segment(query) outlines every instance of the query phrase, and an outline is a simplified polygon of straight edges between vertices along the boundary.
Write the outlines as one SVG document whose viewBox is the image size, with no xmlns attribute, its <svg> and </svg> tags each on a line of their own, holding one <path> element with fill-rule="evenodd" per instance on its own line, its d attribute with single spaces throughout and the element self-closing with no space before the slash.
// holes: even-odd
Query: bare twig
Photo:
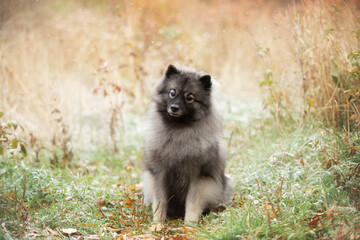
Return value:
<svg viewBox="0 0 360 240">
<path fill-rule="evenodd" d="M 281 210 L 279 202 L 280 202 L 282 195 L 282 190 L 283 184 L 285 180 L 284 177 L 281 182 L 279 193 L 279 196 L 277 202 L 278 210 L 280 218 L 281 217 L 281 213 L 280 209 Z"/>
<path fill-rule="evenodd" d="M 277 212 L 272 201 L 270 196 L 268 192 L 266 192 L 266 197 L 267 195 L 268 201 L 269 201 L 272 208 L 272 210 L 274 213 L 277 219 L 279 217 Z"/>
<path fill-rule="evenodd" d="M 274 237 L 274 233 L 271 225 L 271 220 L 269 211 L 267 207 L 267 205 L 263 197 L 262 190 L 261 192 L 260 182 L 258 178 L 257 181 L 258 186 L 262 201 L 263 201 L 263 204 L 267 214 L 268 223 L 270 231 L 271 231 L 272 237 Z"/>
<path fill-rule="evenodd" d="M 100 206 L 99 205 L 99 210 L 104 217 L 110 219 L 102 210 Z"/>
<path fill-rule="evenodd" d="M 22 236 L 23 236 L 25 227 L 25 222 L 24 220 L 23 227 L 21 227 L 20 220 L 21 215 L 23 211 L 23 209 L 27 209 L 26 208 L 24 205 L 24 201 L 26 190 L 26 175 L 24 175 L 23 186 L 23 193 L 20 205 L 20 211 L 17 213 L 19 214 L 18 217 L 18 223 L 21 229 L 20 234 Z"/>
<path fill-rule="evenodd" d="M 17 199 L 18 201 L 17 196 L 17 190 L 15 185 L 15 210 L 17 213 Z"/>
<path fill-rule="evenodd" d="M 16 165 L 18 165 L 17 159 L 15 154 L 16 153 L 12 152 L 12 155 Z"/>
<path fill-rule="evenodd" d="M 43 207 L 41 203 L 39 203 L 36 199 L 35 202 L 49 214 L 50 214 L 44 206 Z"/>
</svg>

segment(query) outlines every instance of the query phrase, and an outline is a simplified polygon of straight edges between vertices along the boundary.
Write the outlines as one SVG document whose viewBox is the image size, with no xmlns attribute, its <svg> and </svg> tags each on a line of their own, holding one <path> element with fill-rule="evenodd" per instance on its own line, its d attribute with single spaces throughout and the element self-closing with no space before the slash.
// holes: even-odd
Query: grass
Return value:
<svg viewBox="0 0 360 240">
<path fill-rule="evenodd" d="M 299 128 L 291 124 L 284 124 L 280 133 L 276 123 L 261 113 L 252 116 L 245 122 L 234 117 L 238 115 L 234 112 L 226 116 L 224 137 L 230 143 L 230 147 L 227 172 L 231 174 L 235 182 L 234 199 L 231 205 L 224 210 L 217 210 L 203 217 L 198 226 L 183 227 L 182 220 L 170 220 L 159 230 L 155 232 L 151 220 L 151 210 L 143 205 L 141 191 L 141 175 L 140 164 L 143 148 L 130 144 L 116 155 L 100 150 L 78 153 L 77 159 L 66 168 L 61 169 L 50 166 L 36 166 L 30 157 L 25 158 L 16 165 L 11 158 L 1 160 L 1 204 L 4 234 L 15 237 L 50 237 L 67 238 L 66 229 L 76 229 L 73 237 L 85 237 L 95 235 L 103 239 L 111 239 L 115 237 L 156 238 L 167 237 L 217 239 L 285 238 L 290 239 L 341 238 L 356 239 L 359 235 L 358 227 L 360 222 L 359 207 L 359 193 L 346 190 L 346 186 L 358 187 L 359 176 L 355 169 L 358 165 L 360 152 L 356 150 L 351 157 L 349 146 L 360 147 L 360 137 L 355 133 L 348 137 L 319 123 L 311 124 Z M 322 163 L 330 157 L 334 151 L 337 161 L 328 168 Z M 353 142 L 344 142 L 345 137 Z"/>
</svg>

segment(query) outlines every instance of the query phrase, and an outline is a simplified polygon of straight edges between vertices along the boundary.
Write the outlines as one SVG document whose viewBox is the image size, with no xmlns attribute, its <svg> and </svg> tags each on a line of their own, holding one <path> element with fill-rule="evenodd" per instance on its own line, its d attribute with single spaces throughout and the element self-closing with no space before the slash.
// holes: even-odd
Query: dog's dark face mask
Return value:
<svg viewBox="0 0 360 240">
<path fill-rule="evenodd" d="M 158 112 L 162 115 L 164 120 L 170 123 L 181 123 L 188 124 L 199 120 L 206 116 L 210 112 L 211 101 L 210 97 L 212 84 L 210 75 L 200 75 L 199 73 L 190 71 L 179 70 L 172 65 L 169 65 L 162 81 L 157 88 L 157 96 L 154 98 L 157 105 Z"/>
</svg>

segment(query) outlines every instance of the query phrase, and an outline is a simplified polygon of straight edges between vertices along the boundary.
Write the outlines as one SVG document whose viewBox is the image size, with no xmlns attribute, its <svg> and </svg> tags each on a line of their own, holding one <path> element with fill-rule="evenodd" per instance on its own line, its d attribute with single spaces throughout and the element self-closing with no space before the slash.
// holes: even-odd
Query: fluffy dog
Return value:
<svg viewBox="0 0 360 240">
<path fill-rule="evenodd" d="M 232 198 L 232 184 L 230 179 L 224 175 L 226 151 L 222 143 L 222 127 L 221 118 L 212 99 L 213 87 L 211 76 L 191 68 L 177 67 L 169 65 L 164 76 L 157 86 L 148 113 L 148 130 L 146 138 L 143 164 L 144 170 L 143 180 L 145 204 L 152 204 L 155 222 L 163 222 L 166 217 L 185 217 L 185 223 L 197 222 L 202 213 L 224 203 L 230 202 Z"/>
</svg>

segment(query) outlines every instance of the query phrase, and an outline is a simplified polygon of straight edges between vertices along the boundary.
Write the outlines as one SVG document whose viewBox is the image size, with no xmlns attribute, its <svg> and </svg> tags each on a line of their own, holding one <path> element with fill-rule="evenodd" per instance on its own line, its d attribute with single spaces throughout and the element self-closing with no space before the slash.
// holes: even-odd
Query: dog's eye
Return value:
<svg viewBox="0 0 360 240">
<path fill-rule="evenodd" d="M 174 98 L 176 95 L 176 91 L 172 89 L 173 90 L 170 90 L 169 94 L 170 98 Z"/>
<path fill-rule="evenodd" d="M 185 97 L 186 102 L 191 103 L 195 100 L 195 98 L 193 94 L 187 94 Z"/>
</svg>

